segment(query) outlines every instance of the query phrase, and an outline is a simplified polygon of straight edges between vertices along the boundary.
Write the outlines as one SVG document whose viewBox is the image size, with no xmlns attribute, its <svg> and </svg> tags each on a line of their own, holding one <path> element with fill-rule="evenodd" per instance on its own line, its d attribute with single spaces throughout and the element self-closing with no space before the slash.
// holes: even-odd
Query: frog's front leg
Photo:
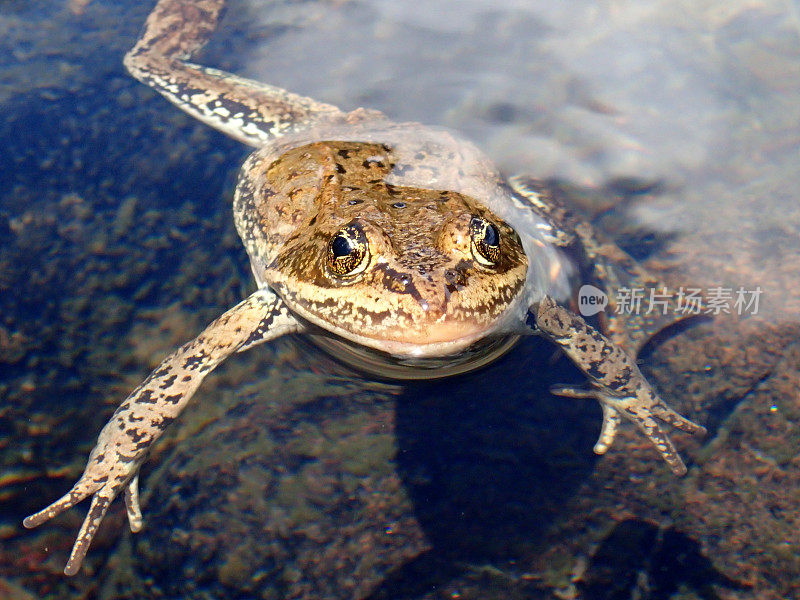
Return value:
<svg viewBox="0 0 800 600">
<path fill-rule="evenodd" d="M 44 509 L 26 518 L 23 525 L 28 528 L 36 527 L 92 495 L 91 506 L 79 532 L 64 573 L 71 576 L 77 572 L 95 533 L 111 502 L 124 488 L 126 506 L 132 532 L 140 530 L 142 525 L 138 497 L 138 471 L 151 445 L 181 412 L 206 375 L 232 353 L 285 334 L 298 331 L 300 326 L 283 303 L 272 291 L 264 289 L 256 292 L 211 323 L 198 337 L 184 345 L 164 360 L 149 376 L 118 408 L 99 434 L 97 444 L 91 452 L 83 475 L 67 494 Z"/>
<path fill-rule="evenodd" d="M 294 130 L 303 129 L 322 120 L 347 119 L 346 115 L 334 106 L 292 93 L 280 88 L 188 62 L 189 58 L 204 45 L 215 28 L 225 4 L 225 0 L 160 0 L 147 18 L 141 37 L 125 57 L 124 64 L 134 77 L 153 88 L 187 113 L 243 143 L 258 147 L 275 137 Z M 368 111 L 350 113 L 355 118 L 365 117 Z"/>
<path fill-rule="evenodd" d="M 683 417 L 668 406 L 653 390 L 640 371 L 634 358 L 589 325 L 579 316 L 560 306 L 549 297 L 545 297 L 533 310 L 537 329 L 561 347 L 570 358 L 591 380 L 591 389 L 560 388 L 553 393 L 571 397 L 591 397 L 600 401 L 603 411 L 603 427 L 594 451 L 600 454 L 604 453 L 613 441 L 617 427 L 622 417 L 632 421 L 655 446 L 675 474 L 682 475 L 686 473 L 686 467 L 671 441 L 661 428 L 656 418 L 688 433 L 705 434 L 705 428 Z"/>
</svg>

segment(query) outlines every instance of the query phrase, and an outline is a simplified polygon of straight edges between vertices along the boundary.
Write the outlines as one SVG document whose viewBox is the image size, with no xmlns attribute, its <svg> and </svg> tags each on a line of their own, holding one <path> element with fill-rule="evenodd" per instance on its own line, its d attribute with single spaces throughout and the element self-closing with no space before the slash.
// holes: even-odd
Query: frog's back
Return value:
<svg viewBox="0 0 800 600">
<path fill-rule="evenodd" d="M 253 263 L 254 272 L 260 284 L 274 285 L 277 274 L 270 269 L 290 239 L 319 227 L 320 214 L 352 217 L 365 210 L 363 203 L 371 196 L 378 199 L 375 208 L 382 213 L 384 227 L 392 226 L 394 238 L 441 227 L 442 216 L 457 210 L 467 210 L 494 215 L 506 223 L 519 239 L 529 263 L 524 284 L 526 308 L 545 294 L 562 299 L 569 295 L 572 267 L 567 259 L 540 234 L 550 227 L 512 192 L 491 160 L 472 143 L 445 129 L 410 123 L 398 123 L 379 118 L 370 118 L 355 124 L 325 124 L 279 138 L 255 152 L 243 167 L 234 207 L 237 226 Z M 343 208 L 362 204 L 360 209 Z"/>
</svg>

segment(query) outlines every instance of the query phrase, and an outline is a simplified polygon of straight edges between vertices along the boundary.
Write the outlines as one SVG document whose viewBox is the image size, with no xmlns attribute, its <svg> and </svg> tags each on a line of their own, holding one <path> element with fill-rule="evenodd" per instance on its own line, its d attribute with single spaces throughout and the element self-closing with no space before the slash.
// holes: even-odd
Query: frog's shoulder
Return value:
<svg viewBox="0 0 800 600">
<path fill-rule="evenodd" d="M 590 218 L 582 217 L 571 205 L 570 198 L 556 186 L 528 176 L 518 175 L 509 179 L 509 184 L 513 190 L 515 203 L 540 216 L 545 223 L 542 232 L 548 242 L 563 248 L 572 256 L 580 271 L 583 283 L 599 286 L 607 295 L 609 306 L 599 315 L 603 330 L 613 341 L 635 355 L 657 333 L 690 316 L 676 309 L 674 296 L 664 281 L 646 268 L 591 224 Z M 618 298 L 637 291 L 643 294 L 654 293 L 668 303 L 667 310 L 645 311 L 628 311 L 617 305 Z"/>
</svg>

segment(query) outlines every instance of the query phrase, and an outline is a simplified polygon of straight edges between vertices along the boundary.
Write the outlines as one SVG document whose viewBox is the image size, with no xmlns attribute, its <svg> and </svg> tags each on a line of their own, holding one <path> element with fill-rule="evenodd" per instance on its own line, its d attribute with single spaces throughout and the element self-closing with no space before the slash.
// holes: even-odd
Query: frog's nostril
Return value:
<svg viewBox="0 0 800 600">
<path fill-rule="evenodd" d="M 447 289 L 452 292 L 463 287 L 466 283 L 466 277 L 462 271 L 455 269 L 447 269 L 444 274 L 446 285 L 447 283 Z"/>
<path fill-rule="evenodd" d="M 420 307 L 425 314 L 425 317 L 429 322 L 439 320 L 446 314 L 447 308 L 447 300 L 446 296 L 439 298 L 435 297 L 427 298 L 419 298 L 417 301 Z"/>
</svg>

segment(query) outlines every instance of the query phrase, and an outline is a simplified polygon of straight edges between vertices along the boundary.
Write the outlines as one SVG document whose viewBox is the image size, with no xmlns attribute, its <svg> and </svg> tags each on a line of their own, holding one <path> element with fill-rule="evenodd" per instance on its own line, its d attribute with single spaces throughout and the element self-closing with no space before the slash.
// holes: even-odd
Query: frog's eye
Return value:
<svg viewBox="0 0 800 600">
<path fill-rule="evenodd" d="M 357 224 L 351 223 L 339 230 L 329 241 L 327 251 L 327 266 L 329 271 L 337 277 L 350 277 L 363 272 L 369 261 L 368 240 L 362 229 Z"/>
<path fill-rule="evenodd" d="M 481 265 L 491 267 L 496 265 L 500 257 L 500 235 L 496 226 L 482 217 L 473 217 L 470 222 L 471 250 L 474 259 Z"/>
</svg>

